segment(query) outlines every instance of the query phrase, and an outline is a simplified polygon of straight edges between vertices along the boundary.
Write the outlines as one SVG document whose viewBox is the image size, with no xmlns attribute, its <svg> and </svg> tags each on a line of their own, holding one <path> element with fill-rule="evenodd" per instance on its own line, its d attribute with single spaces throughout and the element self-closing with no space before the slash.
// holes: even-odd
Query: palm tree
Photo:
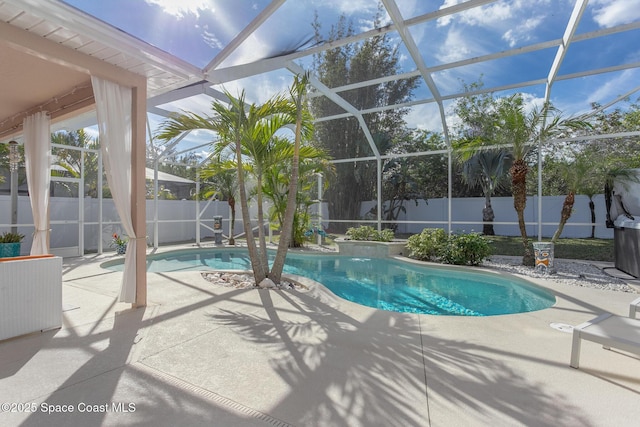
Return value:
<svg viewBox="0 0 640 427">
<path fill-rule="evenodd" d="M 186 132 L 197 130 L 207 130 L 217 133 L 219 139 L 218 143 L 232 148 L 235 154 L 235 161 L 243 223 L 247 238 L 247 245 L 255 282 L 259 283 L 267 277 L 268 269 L 265 252 L 263 261 L 253 237 L 251 221 L 249 214 L 247 193 L 245 183 L 245 175 L 243 159 L 246 153 L 245 147 L 251 144 L 255 129 L 261 121 L 266 120 L 275 113 L 272 104 L 268 103 L 260 106 L 246 104 L 244 90 L 236 99 L 229 92 L 225 93 L 229 100 L 228 104 L 217 100 L 212 103 L 213 116 L 202 116 L 189 112 L 173 115 L 163 123 L 157 137 L 162 140 L 171 140 Z M 221 150 L 217 145 L 216 150 Z"/>
<path fill-rule="evenodd" d="M 69 148 L 56 148 L 55 153 L 57 167 L 63 168 L 65 173 L 75 178 L 79 178 L 84 172 L 84 180 L 86 188 L 85 195 L 90 197 L 97 198 L 99 185 L 98 172 L 98 156 L 94 154 L 88 154 L 84 156 L 84 161 L 80 150 Z M 82 128 L 78 130 L 69 132 L 64 131 L 56 132 L 51 135 L 51 139 L 52 143 L 72 147 L 84 148 L 96 150 L 100 148 L 98 140 L 90 137 Z M 53 175 L 63 176 L 63 171 L 52 171 Z M 60 184 L 67 187 L 72 192 L 66 183 L 60 181 Z"/>
<path fill-rule="evenodd" d="M 584 156 L 576 155 L 572 163 L 564 163 L 561 169 L 561 174 L 567 187 L 567 194 L 562 206 L 560 219 L 558 227 L 553 236 L 551 241 L 555 244 L 560 236 L 566 223 L 572 214 L 575 201 L 575 195 L 583 188 L 588 188 L 582 184 L 592 175 L 594 164 L 590 159 Z M 595 221 L 594 214 L 592 209 L 592 221 Z"/>
<path fill-rule="evenodd" d="M 582 194 L 587 196 L 589 200 L 588 204 L 590 211 L 591 223 L 592 223 L 590 236 L 591 240 L 595 238 L 595 224 L 596 220 L 595 203 L 593 199 L 596 195 L 601 193 L 601 185 L 595 185 L 595 182 L 593 180 L 589 180 L 585 183 L 586 182 L 581 183 L 578 190 L 579 194 Z"/>
<path fill-rule="evenodd" d="M 297 188 L 299 177 L 300 152 L 302 139 L 311 137 L 313 130 L 310 114 L 306 108 L 306 96 L 309 78 L 309 74 L 307 73 L 301 76 L 296 75 L 290 91 L 291 100 L 295 115 L 295 134 L 293 155 L 291 165 L 291 177 L 289 183 L 288 195 L 285 213 L 277 252 L 270 275 L 271 279 L 276 283 L 280 282 L 287 252 L 292 234 L 294 219 L 297 203 Z"/>
<path fill-rule="evenodd" d="M 405 201 L 414 200 L 417 206 L 419 200 L 423 195 L 422 189 L 420 185 L 416 180 L 414 171 L 415 163 L 415 159 L 404 157 L 386 159 L 383 164 L 382 171 L 382 191 L 384 203 L 383 208 L 383 219 L 389 223 L 388 227 L 396 232 L 398 224 L 396 223 L 399 213 L 406 213 Z M 388 154 L 394 152 L 394 149 L 387 151 Z"/>
<path fill-rule="evenodd" d="M 303 219 L 308 216 L 308 209 L 314 202 L 309 194 L 316 183 L 315 178 L 317 173 L 322 173 L 326 176 L 333 171 L 332 165 L 328 163 L 327 154 L 322 150 L 308 145 L 300 146 L 299 176 L 297 188 L 296 209 L 294 215 L 294 220 L 289 247 L 297 247 L 302 245 L 302 236 L 306 229 L 302 230 L 309 222 Z M 268 170 L 263 183 L 263 192 L 272 204 L 269 217 L 282 230 L 285 219 L 285 215 L 288 198 L 290 179 L 292 179 L 291 166 L 291 159 L 293 155 L 293 144 L 288 140 L 283 138 L 281 152 L 284 160 L 274 165 Z M 329 184 L 325 181 L 325 185 Z"/>
<path fill-rule="evenodd" d="M 158 138 L 164 140 L 174 139 L 185 132 L 201 129 L 216 132 L 219 138 L 218 143 L 214 148 L 215 154 L 220 154 L 229 148 L 234 150 L 238 189 L 242 213 L 243 224 L 247 237 L 247 244 L 255 282 L 259 284 L 269 276 L 275 283 L 279 283 L 282 268 L 278 266 L 277 261 L 286 257 L 287 245 L 279 245 L 272 274 L 269 273 L 268 257 L 264 229 L 263 194 L 263 180 L 265 172 L 273 164 L 283 160 L 278 150 L 276 134 L 286 127 L 295 125 L 296 147 L 292 169 L 292 196 L 295 203 L 295 183 L 297 183 L 297 159 L 301 137 L 311 135 L 311 124 L 310 117 L 302 107 L 303 94 L 306 89 L 306 78 L 296 78 L 290 94 L 301 94 L 292 100 L 278 95 L 260 105 L 246 103 L 244 90 L 236 99 L 227 92 L 228 104 L 216 100 L 212 104 L 213 116 L 202 116 L 189 112 L 173 115 L 162 124 Z M 257 215 L 259 248 L 254 240 L 249 213 L 245 175 L 247 171 L 252 172 L 256 179 Z M 286 240 L 291 233 L 291 225 L 286 226 L 289 218 L 286 214 L 282 230 Z"/>
<path fill-rule="evenodd" d="M 489 150 L 485 151 L 461 151 L 458 158 L 463 162 L 462 176 L 464 181 L 469 188 L 481 187 L 485 198 L 485 205 L 483 209 L 483 234 L 488 235 L 494 235 L 493 221 L 495 217 L 491 202 L 491 196 L 499 189 L 506 185 L 508 181 L 508 172 L 512 162 L 510 153 L 504 150 Z"/>
<path fill-rule="evenodd" d="M 571 131 L 591 126 L 584 121 L 576 118 L 562 119 L 558 110 L 547 102 L 540 108 L 535 108 L 526 114 L 522 94 L 515 94 L 509 97 L 499 99 L 496 113 L 495 134 L 498 144 L 510 146 L 511 154 L 513 161 L 509 171 L 511 177 L 514 206 L 518 216 L 518 221 L 524 250 L 523 265 L 534 266 L 534 257 L 528 243 L 528 239 L 524 217 L 524 211 L 526 207 L 526 181 L 529 168 L 527 161 L 527 157 L 532 150 L 553 137 L 559 137 Z"/>
<path fill-rule="evenodd" d="M 227 201 L 231 215 L 230 233 L 228 241 L 229 245 L 235 245 L 234 231 L 235 229 L 236 211 L 235 207 L 236 201 L 236 196 L 239 190 L 238 186 L 237 175 L 234 163 L 227 161 L 221 161 L 219 155 L 216 160 L 208 164 L 201 172 L 201 177 L 208 180 L 208 184 L 204 189 L 204 194 L 207 199 L 214 194 L 218 194 L 222 200 Z"/>
</svg>

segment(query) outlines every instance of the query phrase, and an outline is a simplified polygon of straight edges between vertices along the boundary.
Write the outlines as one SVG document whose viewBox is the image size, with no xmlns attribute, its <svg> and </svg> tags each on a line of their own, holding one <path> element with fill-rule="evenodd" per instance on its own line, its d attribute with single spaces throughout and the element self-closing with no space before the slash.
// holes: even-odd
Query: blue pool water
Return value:
<svg viewBox="0 0 640 427">
<path fill-rule="evenodd" d="M 547 308 L 555 304 L 555 297 L 549 292 L 520 278 L 460 268 L 418 265 L 393 259 L 359 258 L 320 254 L 303 254 L 288 252 L 284 272 L 307 277 L 321 283 L 342 298 L 360 304 L 389 311 L 444 315 L 485 316 L 526 312 Z M 247 252 L 233 248 L 215 248 L 211 249 L 183 250 L 148 256 L 148 272 L 220 270 L 252 270 Z M 123 266 L 120 260 L 104 263 L 102 267 L 114 270 L 121 270 Z"/>
</svg>

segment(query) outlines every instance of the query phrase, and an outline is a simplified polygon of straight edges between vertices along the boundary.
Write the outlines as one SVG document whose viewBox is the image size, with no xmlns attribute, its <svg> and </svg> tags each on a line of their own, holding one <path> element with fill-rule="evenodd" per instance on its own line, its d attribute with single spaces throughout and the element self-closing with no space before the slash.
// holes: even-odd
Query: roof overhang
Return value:
<svg viewBox="0 0 640 427">
<path fill-rule="evenodd" d="M 21 132 L 22 121 L 25 117 L 38 111 L 48 111 L 55 122 L 92 109 L 94 102 L 90 79 L 92 74 L 108 79 L 116 75 L 119 81 L 146 79 L 148 97 L 156 96 L 203 79 L 203 74 L 201 70 L 129 35 L 97 19 L 61 2 L 37 0 L 6 0 L 0 4 L 0 89 L 3 101 L 0 105 L 0 141 L 4 141 Z"/>
</svg>

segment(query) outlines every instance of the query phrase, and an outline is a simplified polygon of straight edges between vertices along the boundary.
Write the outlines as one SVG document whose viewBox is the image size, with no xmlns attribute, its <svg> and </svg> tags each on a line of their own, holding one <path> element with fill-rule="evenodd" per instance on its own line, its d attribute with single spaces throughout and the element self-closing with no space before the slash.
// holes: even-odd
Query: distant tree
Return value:
<svg viewBox="0 0 640 427">
<path fill-rule="evenodd" d="M 229 245 L 235 245 L 235 239 L 234 235 L 236 215 L 236 198 L 238 194 L 238 184 L 237 175 L 234 162 L 224 161 L 218 155 L 214 160 L 205 165 L 201 172 L 201 178 L 205 180 L 201 196 L 206 199 L 215 195 L 219 196 L 220 200 L 227 201 L 230 210 L 231 218 L 231 222 L 230 226 L 231 230 L 228 241 Z"/>
<path fill-rule="evenodd" d="M 512 163 L 512 157 L 507 149 L 493 149 L 477 151 L 473 146 L 484 145 L 492 145 L 496 140 L 494 123 L 496 118 L 498 104 L 493 95 L 484 93 L 485 94 L 467 96 L 457 99 L 454 110 L 462 122 L 454 129 L 455 139 L 453 145 L 455 149 L 455 156 L 462 168 L 462 176 L 465 184 L 471 189 L 480 188 L 485 199 L 485 204 L 482 211 L 483 225 L 483 234 L 488 235 L 495 235 L 493 223 L 495 216 L 490 199 L 494 194 L 507 186 L 508 182 L 509 169 Z M 470 92 L 482 88 L 482 81 L 464 86 L 465 92 Z"/>
<path fill-rule="evenodd" d="M 9 151 L 8 144 L 0 144 L 0 170 L 9 170 L 8 157 Z M 0 174 L 0 184 L 2 184 L 5 180 L 4 174 Z"/>
<path fill-rule="evenodd" d="M 313 67 L 321 82 L 329 87 L 336 87 L 397 74 L 400 70 L 400 53 L 387 35 L 380 35 L 361 42 L 336 47 L 315 55 Z M 354 219 L 359 217 L 361 201 L 376 198 L 377 167 L 375 162 L 357 162 L 337 165 L 335 179 L 331 179 L 330 188 L 326 195 L 329 207 L 329 214 L 332 219 Z M 357 119 L 353 117 L 316 122 L 316 142 L 328 152 L 331 157 L 338 159 L 357 158 L 373 154 Z M 362 110 L 409 101 L 417 84 L 417 78 L 409 78 L 370 85 L 340 92 L 340 96 L 357 109 Z M 400 108 L 367 113 L 363 117 L 377 145 L 390 141 L 405 128 L 404 116 L 408 110 Z M 314 23 L 316 40 L 328 42 L 355 34 L 352 25 L 343 14 L 325 37 L 321 34 L 321 27 L 317 17 Z M 311 97 L 311 112 L 318 118 L 344 113 L 341 107 L 324 96 Z M 382 13 L 381 9 L 374 18 L 374 27 L 381 27 Z M 334 223 L 333 227 L 342 231 L 347 227 L 343 224 Z"/>
<path fill-rule="evenodd" d="M 552 238 L 552 243 L 556 243 L 560 236 L 566 223 L 572 214 L 575 201 L 575 196 L 580 190 L 585 189 L 590 192 L 592 188 L 587 181 L 591 181 L 589 177 L 597 173 L 595 166 L 589 157 L 584 155 L 574 155 L 572 161 L 563 163 L 560 169 L 562 177 L 566 185 L 567 190 L 561 211 L 559 223 L 557 228 Z M 592 221 L 594 215 L 592 209 Z"/>
<path fill-rule="evenodd" d="M 301 247 L 305 240 L 304 234 L 309 228 L 311 219 L 309 213 L 310 206 L 316 202 L 311 196 L 317 184 L 317 173 L 322 173 L 325 177 L 330 175 L 333 169 L 325 153 L 312 146 L 306 145 L 300 148 L 300 155 L 298 181 L 293 225 L 289 247 Z M 269 215 L 274 228 L 282 230 L 285 219 L 287 201 L 289 194 L 290 181 L 293 177 L 291 170 L 290 162 L 276 162 L 267 170 L 263 184 L 263 192 L 266 198 L 270 200 L 272 205 Z M 281 142 L 286 145 L 282 148 L 282 153 L 287 156 L 292 154 L 293 148 L 288 140 L 282 138 Z"/>
<path fill-rule="evenodd" d="M 498 190 L 508 185 L 508 172 L 512 162 L 510 154 L 504 150 L 490 150 L 477 152 L 463 162 L 462 176 L 466 184 L 471 188 L 480 187 L 485 198 L 485 204 L 483 210 L 483 234 L 488 235 L 493 235 L 495 234 L 492 222 L 494 221 L 495 217 L 491 202 L 492 195 Z"/>
<path fill-rule="evenodd" d="M 9 156 L 9 152 L 10 148 L 8 143 L 4 144 L 0 144 L 0 184 L 5 182 L 5 174 L 9 175 L 10 171 Z M 19 143 L 18 147 L 18 151 L 21 160 L 18 166 L 18 185 L 22 185 L 26 180 L 26 172 L 24 168 L 24 161 L 25 157 L 24 152 L 24 145 Z"/>
<path fill-rule="evenodd" d="M 578 162 L 586 162 L 588 166 L 588 171 L 580 181 L 576 193 L 588 195 L 592 224 L 596 221 L 595 205 L 593 201 L 593 196 L 604 192 L 606 209 L 607 225 L 612 227 L 613 219 L 609 218 L 609 210 L 611 202 L 611 194 L 614 179 L 634 179 L 629 169 L 640 168 L 640 136 L 623 136 L 619 137 L 608 137 L 579 142 L 578 146 L 568 150 L 562 143 L 553 148 L 552 154 L 548 156 L 544 163 L 545 187 L 545 195 L 547 187 L 551 194 L 567 194 L 568 190 L 563 176 L 557 174 L 557 165 L 563 166 L 567 159 L 574 159 Z M 589 133 L 597 135 L 615 134 L 640 130 L 640 106 L 637 101 L 635 103 L 627 102 L 615 109 L 604 112 L 598 104 L 591 104 L 594 111 L 593 129 Z M 559 160 L 557 154 L 562 149 L 566 154 L 563 159 Z M 595 226 L 592 226 L 591 237 L 595 237 Z"/>
<path fill-rule="evenodd" d="M 51 143 L 67 146 L 71 148 L 55 148 L 52 150 L 55 158 L 55 164 L 61 169 L 54 169 L 51 174 L 61 176 L 65 175 L 80 179 L 82 173 L 84 172 L 85 195 L 93 198 L 98 198 L 98 162 L 99 156 L 96 154 L 85 154 L 83 161 L 82 152 L 77 148 L 83 148 L 97 150 L 101 147 L 97 138 L 92 138 L 83 128 L 75 131 L 62 131 L 56 132 L 51 135 Z M 107 189 L 103 188 L 103 197 L 110 197 L 110 193 Z"/>
<path fill-rule="evenodd" d="M 395 229 L 393 222 L 397 220 L 400 213 L 406 211 L 405 202 L 412 201 L 417 204 L 421 200 L 438 197 L 446 197 L 447 191 L 447 162 L 446 155 L 438 154 L 423 154 L 432 151 L 442 151 L 445 145 L 441 134 L 422 130 L 407 130 L 401 132 L 387 145 L 384 152 L 385 158 L 382 163 L 382 199 L 384 204 L 382 215 L 383 220 L 389 223 L 391 228 Z M 411 153 L 423 153 L 412 157 Z"/>
<path fill-rule="evenodd" d="M 469 148 L 480 151 L 506 148 L 513 160 L 508 172 L 511 178 L 511 188 L 523 246 L 523 265 L 533 266 L 534 262 L 533 254 L 529 246 L 524 213 L 526 207 L 527 191 L 527 176 L 529 172 L 528 156 L 542 144 L 548 143 L 549 139 L 572 135 L 575 131 L 588 128 L 589 124 L 583 120 L 576 118 L 563 119 L 560 112 L 550 104 L 546 104 L 527 111 L 521 94 L 517 93 L 508 97 L 495 99 L 495 111 L 487 115 L 491 122 L 492 132 L 488 135 L 481 133 L 479 137 L 471 138 L 469 142 Z"/>
<path fill-rule="evenodd" d="M 640 167 L 640 136 L 625 136 L 623 137 L 611 137 L 589 141 L 585 145 L 587 150 L 595 157 L 606 158 L 610 169 L 635 168 Z M 618 108 L 609 112 L 599 111 L 600 107 L 597 103 L 592 104 L 592 108 L 598 112 L 595 116 L 592 133 L 597 135 L 612 134 L 626 132 L 640 131 L 640 98 L 637 102 L 628 104 L 627 109 Z"/>
<path fill-rule="evenodd" d="M 560 137 L 574 131 L 587 128 L 589 124 L 582 120 L 573 118 L 563 119 L 560 112 L 550 104 L 546 104 L 539 108 L 535 108 L 527 112 L 524 107 L 523 99 L 521 94 L 516 94 L 509 97 L 499 99 L 495 124 L 497 141 L 500 144 L 509 146 L 513 162 L 509 170 L 511 178 L 514 203 L 514 207 L 517 213 L 524 251 L 523 260 L 524 265 L 533 266 L 534 262 L 532 251 L 528 244 L 528 239 L 524 217 L 524 211 L 526 207 L 526 200 L 527 176 L 529 169 L 526 158 L 531 149 L 541 143 L 545 143 L 553 137 Z"/>
</svg>

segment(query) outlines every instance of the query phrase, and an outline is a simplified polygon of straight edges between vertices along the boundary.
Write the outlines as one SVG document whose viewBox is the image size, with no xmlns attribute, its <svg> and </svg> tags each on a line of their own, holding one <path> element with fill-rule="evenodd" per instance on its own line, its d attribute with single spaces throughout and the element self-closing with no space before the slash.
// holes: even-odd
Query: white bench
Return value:
<svg viewBox="0 0 640 427">
<path fill-rule="evenodd" d="M 630 303 L 629 312 L 629 317 L 635 319 L 637 315 L 638 312 L 640 312 L 640 298 L 638 298 Z"/>
<path fill-rule="evenodd" d="M 611 347 L 637 354 L 640 354 L 640 319 L 618 316 L 607 313 L 605 313 L 589 321 L 574 327 L 572 345 L 570 366 L 577 369 L 579 366 L 579 362 L 582 340 L 592 341 L 601 344 L 607 349 Z"/>
<path fill-rule="evenodd" d="M 0 341 L 30 333 L 58 328 L 62 326 L 62 257 L 46 256 L 29 256 L 0 259 Z"/>
</svg>

